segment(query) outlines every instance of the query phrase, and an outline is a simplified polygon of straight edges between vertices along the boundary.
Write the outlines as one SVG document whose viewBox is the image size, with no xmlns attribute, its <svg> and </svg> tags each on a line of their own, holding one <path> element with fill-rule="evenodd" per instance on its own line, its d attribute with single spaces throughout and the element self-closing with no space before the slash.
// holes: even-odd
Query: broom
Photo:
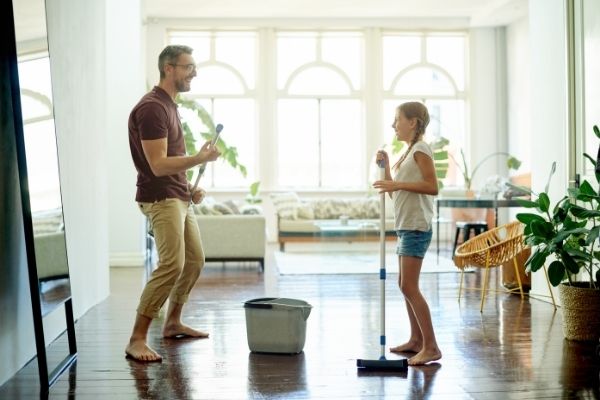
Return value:
<svg viewBox="0 0 600 400">
<path fill-rule="evenodd" d="M 380 272 L 380 324 L 381 334 L 380 339 L 381 351 L 381 355 L 379 359 L 357 359 L 357 368 L 360 370 L 378 370 L 407 371 L 408 363 L 406 359 L 387 360 L 385 356 L 386 337 L 385 334 L 385 290 L 386 268 L 385 263 L 386 259 L 385 252 L 385 192 L 380 195 L 380 264 L 381 265 Z M 380 168 L 380 180 L 385 180 L 385 168 L 383 161 L 377 164 Z"/>
</svg>

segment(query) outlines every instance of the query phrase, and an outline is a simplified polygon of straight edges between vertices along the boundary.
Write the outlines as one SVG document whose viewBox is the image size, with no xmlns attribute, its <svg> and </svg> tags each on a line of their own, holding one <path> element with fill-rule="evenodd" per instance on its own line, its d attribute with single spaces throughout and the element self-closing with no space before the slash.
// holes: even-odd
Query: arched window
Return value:
<svg viewBox="0 0 600 400">
<path fill-rule="evenodd" d="M 256 31 L 170 31 L 168 41 L 172 44 L 184 44 L 194 48 L 192 55 L 197 64 L 197 76 L 192 82 L 190 92 L 182 93 L 185 98 L 193 99 L 210 113 L 215 123 L 220 123 L 224 125 L 222 137 L 227 144 L 236 148 L 238 153 L 237 161 L 247 168 L 247 175 L 245 179 L 240 172 L 221 160 L 208 165 L 203 183 L 203 187 L 224 188 L 246 188 L 255 181 L 258 168 L 258 159 L 256 155 L 257 139 L 256 102 L 256 52 L 257 44 Z M 202 132 L 204 128 L 193 111 L 180 108 L 180 113 L 184 122 L 188 124 L 193 132 Z M 198 142 L 202 144 L 203 140 L 199 135 L 194 135 Z"/>
<path fill-rule="evenodd" d="M 459 155 L 460 148 L 464 148 L 466 119 L 466 104 L 467 94 L 465 90 L 466 72 L 465 64 L 466 54 L 466 34 L 439 34 L 386 32 L 383 36 L 383 60 L 384 98 L 383 117 L 384 127 L 389 127 L 393 121 L 396 107 L 405 101 L 421 101 L 427 106 L 430 114 L 430 123 L 426 132 L 425 140 L 430 141 L 443 137 L 449 140 L 449 153 Z M 446 184 L 462 184 L 462 176 L 450 162 Z M 393 131 L 389 129 L 384 141 L 389 143 L 393 137 Z"/>
<path fill-rule="evenodd" d="M 312 188 L 355 188 L 364 185 L 362 177 L 364 140 L 361 73 L 363 38 L 360 32 L 278 32 L 277 37 L 277 75 L 278 88 L 276 137 L 278 141 L 277 182 L 279 187 Z"/>
</svg>

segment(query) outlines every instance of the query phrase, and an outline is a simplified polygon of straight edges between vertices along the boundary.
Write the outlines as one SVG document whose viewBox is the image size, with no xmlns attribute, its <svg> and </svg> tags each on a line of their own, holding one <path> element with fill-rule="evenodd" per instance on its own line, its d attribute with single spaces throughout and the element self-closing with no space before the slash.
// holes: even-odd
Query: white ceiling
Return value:
<svg viewBox="0 0 600 400">
<path fill-rule="evenodd" d="M 528 11 L 528 0 L 522 0 L 168 0 L 143 0 L 144 16 L 150 18 L 330 18 L 446 18 L 463 19 L 467 21 L 467 26 L 503 26 L 526 16 Z"/>
<path fill-rule="evenodd" d="M 263 19 L 300 18 L 312 19 L 316 18 L 369 19 L 383 18 L 388 20 L 414 18 L 422 19 L 441 18 L 451 18 L 465 21 L 466 27 L 495 26 L 506 25 L 527 15 L 528 11 L 528 0 L 167 0 L 142 0 L 142 12 L 144 18 L 259 18 Z M 26 40 L 45 36 L 44 0 L 13 0 L 18 41 Z"/>
</svg>

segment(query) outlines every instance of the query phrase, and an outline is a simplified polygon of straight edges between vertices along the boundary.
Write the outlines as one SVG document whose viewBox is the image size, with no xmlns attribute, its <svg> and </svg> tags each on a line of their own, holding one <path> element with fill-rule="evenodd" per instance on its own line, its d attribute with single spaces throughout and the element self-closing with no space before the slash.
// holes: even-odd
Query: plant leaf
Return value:
<svg viewBox="0 0 600 400">
<path fill-rule="evenodd" d="M 548 196 L 545 192 L 541 192 L 539 196 L 538 201 L 540 210 L 543 212 L 547 212 L 549 209 L 550 204 L 550 200 Z"/>
<path fill-rule="evenodd" d="M 532 221 L 536 220 L 534 221 L 546 222 L 546 220 L 541 216 L 536 214 L 526 213 L 518 213 L 516 216 L 517 220 L 527 225 L 529 225 Z"/>
<path fill-rule="evenodd" d="M 590 245 L 591 244 L 597 239 L 600 234 L 600 226 L 595 226 L 597 227 L 592 228 L 589 233 L 586 239 L 586 245 Z"/>
<path fill-rule="evenodd" d="M 533 220 L 530 224 L 531 229 L 533 234 L 538 237 L 546 239 L 551 239 L 554 235 L 554 229 L 552 224 L 544 220 L 540 221 L 541 220 Z"/>
<path fill-rule="evenodd" d="M 534 250 L 524 265 L 529 265 L 530 271 L 534 272 L 540 269 L 544 265 L 545 261 L 549 254 L 546 249 L 542 249 L 538 248 L 539 249 Z"/>
<path fill-rule="evenodd" d="M 570 254 L 564 251 L 560 252 L 560 256 L 563 262 L 566 269 L 570 272 L 574 274 L 578 273 L 580 268 L 576 261 L 572 258 Z"/>
<path fill-rule="evenodd" d="M 549 185 L 552 177 L 556 170 L 556 162 L 555 160 L 552 164 L 551 169 L 545 188 L 545 189 L 546 194 L 549 190 Z"/>
<path fill-rule="evenodd" d="M 512 156 L 509 156 L 507 160 L 507 166 L 510 170 L 511 169 L 517 170 L 521 165 L 521 161 L 516 158 Z"/>
<path fill-rule="evenodd" d="M 552 239 L 551 241 L 554 243 L 562 242 L 564 240 L 568 237 L 573 234 L 583 233 L 587 233 L 588 231 L 587 229 L 583 228 L 575 228 L 577 229 L 567 230 L 562 230 L 557 233 Z"/>
<path fill-rule="evenodd" d="M 579 190 L 581 194 L 592 197 L 597 197 L 598 193 L 594 190 L 590 183 L 586 180 L 585 179 L 581 185 L 580 184 Z"/>
<path fill-rule="evenodd" d="M 548 268 L 548 276 L 551 284 L 556 287 L 561 283 L 565 276 L 565 268 L 562 262 L 556 260 L 551 263 Z"/>
<path fill-rule="evenodd" d="M 596 210 L 591 210 L 575 205 L 571 205 L 570 210 L 571 214 L 576 217 L 579 218 L 583 218 L 587 219 L 596 218 L 600 217 L 600 211 Z"/>
<path fill-rule="evenodd" d="M 520 206 L 526 208 L 537 208 L 539 207 L 539 203 L 536 201 L 527 200 L 521 199 L 515 199 Z"/>
</svg>

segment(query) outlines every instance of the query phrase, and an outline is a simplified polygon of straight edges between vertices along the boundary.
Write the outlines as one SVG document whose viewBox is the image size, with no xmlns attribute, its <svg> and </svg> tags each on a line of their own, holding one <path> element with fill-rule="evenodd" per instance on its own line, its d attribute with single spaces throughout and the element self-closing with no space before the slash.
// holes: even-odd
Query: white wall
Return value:
<svg viewBox="0 0 600 400">
<path fill-rule="evenodd" d="M 505 56 L 504 43 L 505 37 L 503 28 L 478 28 L 470 30 L 469 89 L 470 99 L 469 103 L 467 131 L 470 135 L 470 143 L 464 143 L 465 155 L 471 159 L 467 161 L 472 168 L 485 157 L 495 152 L 507 150 L 507 137 L 505 129 L 506 116 L 505 111 Z M 505 157 L 496 157 L 484 162 L 474 179 L 473 186 L 475 190 L 483 185 L 487 177 L 497 173 L 494 171 L 506 172 Z"/>
<path fill-rule="evenodd" d="M 74 310 L 75 318 L 79 317 L 90 308 L 109 295 L 108 271 L 107 178 L 108 153 L 107 148 L 106 121 L 105 58 L 105 17 L 106 1 L 84 2 L 73 0 L 53 0 L 48 3 L 48 19 L 50 54 L 61 182 Z"/>
<path fill-rule="evenodd" d="M 531 116 L 532 138 L 532 186 L 535 192 L 544 189 L 552 161 L 557 161 L 557 169 L 550 186 L 549 195 L 552 201 L 562 198 L 568 185 L 568 159 L 567 108 L 567 78 L 565 24 L 566 16 L 563 0 L 529 0 L 530 56 L 531 63 L 530 69 Z M 544 275 L 542 272 L 532 275 L 532 294 L 549 295 Z"/>
<path fill-rule="evenodd" d="M 531 62 L 529 28 L 529 21 L 526 17 L 506 27 L 507 57 L 507 119 L 509 152 L 523 162 L 518 173 L 531 171 L 532 133 L 531 111 L 532 104 L 531 97 L 530 66 Z"/>
<path fill-rule="evenodd" d="M 143 265 L 143 216 L 135 204 L 136 182 L 137 175 L 130 155 L 127 124 L 130 111 L 146 91 L 145 82 L 145 72 L 143 61 L 142 33 L 140 0 L 133 0 L 125 2 L 117 0 L 106 0 L 106 100 L 106 136 L 109 156 L 107 182 L 110 265 Z"/>
</svg>

